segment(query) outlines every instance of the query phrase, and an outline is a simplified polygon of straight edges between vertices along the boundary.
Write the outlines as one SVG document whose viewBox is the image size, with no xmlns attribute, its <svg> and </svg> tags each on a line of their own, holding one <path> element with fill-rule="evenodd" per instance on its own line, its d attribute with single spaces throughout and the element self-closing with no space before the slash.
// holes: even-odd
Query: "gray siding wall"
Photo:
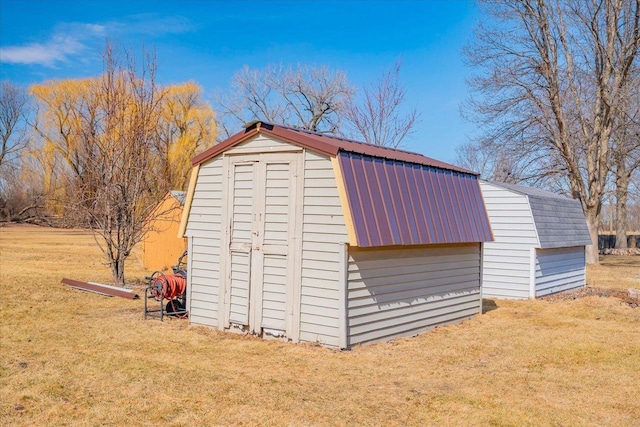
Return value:
<svg viewBox="0 0 640 427">
<path fill-rule="evenodd" d="M 317 342 L 330 346 L 339 347 L 339 314 L 340 288 L 342 281 L 340 277 L 341 247 L 348 238 L 332 165 L 329 158 L 306 151 L 304 156 L 302 257 L 296 268 L 301 268 L 300 295 L 300 326 L 299 337 L 301 341 Z M 201 165 L 185 235 L 192 239 L 193 253 L 190 257 L 190 279 L 189 298 L 191 323 L 218 326 L 218 294 L 220 287 L 220 264 L 222 231 L 222 155 Z M 274 147 L 284 143 L 260 136 L 233 148 L 233 152 L 242 153 L 261 148 Z"/>
<path fill-rule="evenodd" d="M 339 347 L 339 326 L 340 316 L 339 309 L 341 286 L 340 268 L 341 256 L 340 247 L 348 238 L 334 173 L 330 159 L 307 151 L 305 153 L 303 203 L 302 267 L 301 282 L 300 337 L 302 341 L 318 342 L 335 347 Z"/>
<path fill-rule="evenodd" d="M 579 288 L 585 285 L 586 273 L 585 253 L 584 246 L 572 247 L 554 249 L 536 249 L 535 281 L 536 297 L 542 296 L 558 292 Z"/>
<path fill-rule="evenodd" d="M 222 157 L 220 156 L 200 166 L 199 172 L 185 234 L 190 240 L 192 247 L 192 251 L 189 255 L 189 270 L 188 275 L 189 285 L 188 294 L 191 323 L 212 326 L 218 326 L 218 297 L 220 282 L 220 265 L 222 229 L 221 221 L 222 207 Z"/>
<path fill-rule="evenodd" d="M 539 243 L 528 200 L 526 196 L 481 181 L 480 185 L 494 236 L 494 242 L 488 242 L 484 244 L 483 262 L 483 296 L 501 298 L 530 298 L 531 261 L 530 248 L 538 246 Z"/>
<path fill-rule="evenodd" d="M 480 244 L 470 244 L 394 249 L 372 249 L 366 250 L 351 248 L 349 252 L 348 271 L 347 313 L 348 317 L 347 329 L 350 336 L 348 346 L 377 341 L 396 336 L 414 335 L 437 326 L 461 321 L 479 313 L 481 303 L 480 284 Z"/>
<path fill-rule="evenodd" d="M 478 313 L 480 306 L 480 244 L 425 247 L 401 249 L 351 250 L 348 265 L 348 290 L 345 298 L 344 279 L 344 243 L 349 241 L 331 161 L 328 157 L 305 151 L 302 202 L 303 223 L 302 227 L 301 258 L 296 266 L 300 275 L 299 340 L 341 347 L 341 332 L 346 322 L 347 332 L 354 335 L 348 345 L 381 340 L 392 336 L 416 334 L 439 325 L 460 321 Z M 191 323 L 218 327 L 221 256 L 227 256 L 221 247 L 223 228 L 222 223 L 222 155 L 201 165 L 186 230 L 193 249 L 189 259 L 189 302 Z M 276 147 L 283 143 L 259 137 L 232 149 L 237 152 L 249 152 L 257 147 Z M 341 305 L 345 305 L 346 298 L 348 320 L 341 316 Z"/>
</svg>

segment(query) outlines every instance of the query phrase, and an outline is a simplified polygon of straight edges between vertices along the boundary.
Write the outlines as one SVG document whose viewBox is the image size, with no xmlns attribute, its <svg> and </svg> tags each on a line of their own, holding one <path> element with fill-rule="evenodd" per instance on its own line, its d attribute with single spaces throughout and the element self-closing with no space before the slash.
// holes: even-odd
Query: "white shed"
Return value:
<svg viewBox="0 0 640 427">
<path fill-rule="evenodd" d="M 543 190 L 515 185 L 481 181 L 480 184 L 495 241 L 486 243 L 483 248 L 483 296 L 488 297 L 521 299 L 538 297 L 585 286 L 586 265 L 585 260 L 585 245 L 592 244 L 580 202 Z"/>
<path fill-rule="evenodd" d="M 433 327 L 465 320 L 481 311 L 480 274 L 481 243 L 491 239 L 491 231 L 482 201 L 477 174 L 419 155 L 256 121 L 237 134 L 196 157 L 180 230 L 188 237 L 189 258 L 187 303 L 191 323 L 264 336 L 275 336 L 295 342 L 315 342 L 338 348 L 420 333 Z"/>
</svg>

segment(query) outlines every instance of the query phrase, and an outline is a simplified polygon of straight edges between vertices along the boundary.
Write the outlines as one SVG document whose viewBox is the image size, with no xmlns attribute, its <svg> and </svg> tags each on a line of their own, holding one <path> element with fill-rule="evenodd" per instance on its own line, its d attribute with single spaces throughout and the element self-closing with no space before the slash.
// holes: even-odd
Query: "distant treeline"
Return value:
<svg viewBox="0 0 640 427">
<path fill-rule="evenodd" d="M 616 240 L 615 234 L 599 234 L 598 239 L 598 247 L 599 251 L 607 249 L 615 248 Z M 630 248 L 640 248 L 640 233 L 638 234 L 627 234 L 627 246 Z"/>
</svg>

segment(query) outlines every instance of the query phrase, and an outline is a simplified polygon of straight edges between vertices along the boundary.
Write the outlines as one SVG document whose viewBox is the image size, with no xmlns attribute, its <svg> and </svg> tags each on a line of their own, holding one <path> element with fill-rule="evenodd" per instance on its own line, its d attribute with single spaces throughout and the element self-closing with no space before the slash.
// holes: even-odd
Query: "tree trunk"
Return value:
<svg viewBox="0 0 640 427">
<path fill-rule="evenodd" d="M 597 207 L 588 207 L 585 212 L 586 220 L 590 236 L 593 243 L 592 245 L 586 245 L 586 263 L 595 265 L 599 264 L 598 237 L 598 231 L 599 213 Z"/>
<path fill-rule="evenodd" d="M 115 286 L 124 286 L 125 282 L 124 273 L 124 259 L 117 259 L 110 261 L 111 270 Z"/>
<path fill-rule="evenodd" d="M 616 184 L 616 238 L 615 249 L 628 249 L 627 240 L 627 208 L 628 190 L 630 178 L 627 173 L 622 173 L 617 175 Z"/>
</svg>

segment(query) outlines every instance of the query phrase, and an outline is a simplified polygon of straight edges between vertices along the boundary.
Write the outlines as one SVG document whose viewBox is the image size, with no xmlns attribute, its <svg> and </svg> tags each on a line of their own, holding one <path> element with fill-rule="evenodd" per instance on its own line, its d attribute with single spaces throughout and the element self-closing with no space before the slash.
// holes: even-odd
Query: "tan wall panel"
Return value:
<svg viewBox="0 0 640 427">
<path fill-rule="evenodd" d="M 159 205 L 156 209 L 157 212 L 167 212 L 152 223 L 153 230 L 148 232 L 145 236 L 143 242 L 143 264 L 146 269 L 151 270 L 170 270 L 170 267 L 177 264 L 177 260 L 187 248 L 187 238 L 177 238 L 183 209 L 176 199 L 169 195 Z"/>
</svg>

